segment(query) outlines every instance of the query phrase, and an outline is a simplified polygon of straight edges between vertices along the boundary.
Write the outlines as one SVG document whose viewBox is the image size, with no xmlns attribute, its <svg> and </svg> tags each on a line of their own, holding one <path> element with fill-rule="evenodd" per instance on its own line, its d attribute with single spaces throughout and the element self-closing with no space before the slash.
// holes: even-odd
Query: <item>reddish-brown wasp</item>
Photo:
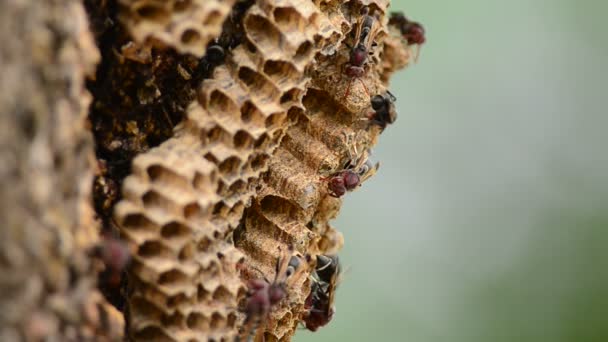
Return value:
<svg viewBox="0 0 608 342">
<path fill-rule="evenodd" d="M 344 98 L 348 97 L 352 83 L 357 78 L 363 86 L 365 91 L 369 95 L 367 88 L 360 78 L 365 74 L 365 66 L 371 51 L 372 46 L 375 42 L 375 39 L 381 27 L 380 26 L 377 19 L 369 14 L 369 8 L 364 6 L 361 10 L 361 16 L 356 25 L 355 34 L 354 45 L 350 53 L 350 59 L 346 66 L 344 73 L 351 78 L 351 79 L 345 93 Z"/>
<path fill-rule="evenodd" d="M 327 177 L 322 177 L 321 181 L 327 181 L 329 195 L 333 197 L 339 198 L 344 195 L 347 191 L 351 191 L 357 188 L 361 184 L 375 173 L 379 167 L 379 163 L 374 164 L 368 159 L 370 152 L 369 150 L 365 152 L 355 160 L 351 157 L 347 162 L 343 169 L 338 171 Z"/>
<path fill-rule="evenodd" d="M 120 284 L 121 274 L 131 260 L 130 250 L 125 242 L 117 238 L 108 236 L 103 238 L 101 242 L 91 250 L 91 256 L 99 259 L 105 265 L 105 269 L 101 274 L 104 281 L 108 286 L 116 287 Z"/>
<path fill-rule="evenodd" d="M 317 255 L 317 266 L 312 280 L 311 291 L 306 300 L 305 308 L 308 310 L 303 319 L 306 328 L 312 331 L 316 331 L 319 328 L 324 326 L 330 322 L 335 312 L 334 301 L 335 293 L 341 271 L 339 261 L 337 256 L 331 256 Z"/>
<path fill-rule="evenodd" d="M 377 125 L 381 127 L 381 130 L 384 130 L 388 124 L 392 124 L 396 121 L 397 115 L 394 104 L 396 100 L 395 96 L 388 90 L 384 95 L 377 94 L 371 98 L 371 106 L 373 111 L 368 114 L 368 118 L 370 122 Z"/>
<path fill-rule="evenodd" d="M 417 47 L 415 56 L 414 60 L 417 61 L 420 53 L 420 47 L 426 42 L 425 31 L 423 26 L 417 22 L 412 21 L 408 20 L 402 12 L 392 12 L 389 21 L 389 25 L 397 27 L 400 31 L 403 37 L 407 41 L 408 45 L 416 45 Z"/>
<path fill-rule="evenodd" d="M 301 277 L 305 269 L 302 265 L 302 260 L 299 256 L 295 255 L 292 247 L 290 247 L 287 253 L 278 258 L 275 271 L 275 276 L 272 282 L 265 278 L 251 279 L 248 283 L 249 290 L 244 309 L 246 316 L 243 331 L 241 335 L 246 337 L 246 341 L 253 341 L 257 335 L 262 334 L 264 329 L 258 329 L 265 322 L 273 308 L 277 306 L 288 294 L 288 287 Z M 241 341 L 239 336 L 236 341 Z"/>
</svg>

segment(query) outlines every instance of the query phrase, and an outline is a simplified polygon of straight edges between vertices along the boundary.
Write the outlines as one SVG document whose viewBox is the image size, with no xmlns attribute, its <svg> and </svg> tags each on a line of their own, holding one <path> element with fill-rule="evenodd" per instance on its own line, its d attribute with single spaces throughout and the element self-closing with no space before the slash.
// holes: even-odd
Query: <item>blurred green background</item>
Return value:
<svg viewBox="0 0 608 342">
<path fill-rule="evenodd" d="M 512 0 L 508 1 L 441 1 L 405 0 L 392 2 L 392 8 L 425 25 L 428 40 L 422 51 L 419 63 L 394 76 L 391 89 L 398 98 L 399 119 L 383 133 L 374 156 L 383 163 L 377 175 L 356 192 L 347 195 L 342 212 L 334 224 L 345 234 L 345 246 L 340 258 L 348 269 L 337 295 L 337 312 L 331 324 L 315 333 L 302 330 L 296 335 L 295 342 L 318 341 L 608 341 L 608 115 L 607 104 L 608 56 L 607 1 Z"/>
</svg>

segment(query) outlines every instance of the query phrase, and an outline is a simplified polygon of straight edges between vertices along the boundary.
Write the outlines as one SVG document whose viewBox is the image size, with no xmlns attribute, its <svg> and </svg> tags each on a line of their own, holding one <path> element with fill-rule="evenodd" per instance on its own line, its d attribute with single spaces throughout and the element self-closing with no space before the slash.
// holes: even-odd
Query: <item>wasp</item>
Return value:
<svg viewBox="0 0 608 342">
<path fill-rule="evenodd" d="M 346 66 L 344 73 L 351 78 L 349 84 L 345 93 L 344 98 L 347 98 L 353 81 L 357 78 L 361 83 L 369 97 L 369 92 L 363 82 L 360 78 L 365 74 L 365 66 L 367 63 L 369 55 L 372 54 L 372 47 L 375 43 L 375 39 L 381 28 L 377 18 L 369 14 L 369 8 L 364 6 L 361 10 L 361 16 L 356 25 L 354 42 L 355 43 L 350 52 L 350 58 Z"/>
<path fill-rule="evenodd" d="M 388 124 L 392 124 L 396 121 L 397 115 L 394 103 L 396 101 L 396 97 L 388 90 L 383 96 L 379 94 L 372 97 L 370 102 L 372 107 L 373 111 L 368 114 L 368 118 L 372 124 L 375 124 L 381 127 L 382 132 Z"/>
<path fill-rule="evenodd" d="M 305 270 L 301 257 L 295 254 L 292 246 L 290 246 L 287 252 L 280 256 L 277 260 L 274 279 L 270 282 L 266 277 L 251 279 L 248 283 L 248 293 L 245 305 L 243 310 L 246 316 L 244 324 L 244 329 L 241 335 L 246 337 L 246 341 L 253 341 L 256 336 L 264 331 L 258 328 L 264 325 L 269 316 L 270 312 L 282 302 L 288 295 L 288 288 L 299 279 Z M 236 341 L 240 341 L 240 337 L 237 337 Z"/>
<path fill-rule="evenodd" d="M 307 312 L 303 319 L 305 327 L 309 330 L 315 331 L 329 323 L 333 317 L 335 312 L 334 301 L 336 289 L 341 271 L 339 260 L 337 256 L 333 256 L 317 255 L 317 264 L 312 281 L 311 291 L 306 300 L 305 306 Z"/>
<path fill-rule="evenodd" d="M 417 47 L 415 56 L 414 60 L 417 62 L 420 52 L 420 48 L 426 41 L 425 32 L 424 28 L 420 23 L 412 21 L 406 18 L 402 12 L 392 12 L 388 24 L 397 27 L 400 31 L 403 38 L 407 41 L 408 45 L 416 45 Z"/>
<path fill-rule="evenodd" d="M 366 180 L 375 174 L 379 167 L 379 163 L 373 164 L 369 157 L 371 151 L 367 150 L 360 156 L 356 158 L 350 157 L 342 169 L 334 173 L 327 177 L 322 177 L 321 180 L 328 182 L 328 191 L 330 196 L 338 198 L 344 195 L 347 191 L 351 191 L 355 189 Z"/>
</svg>

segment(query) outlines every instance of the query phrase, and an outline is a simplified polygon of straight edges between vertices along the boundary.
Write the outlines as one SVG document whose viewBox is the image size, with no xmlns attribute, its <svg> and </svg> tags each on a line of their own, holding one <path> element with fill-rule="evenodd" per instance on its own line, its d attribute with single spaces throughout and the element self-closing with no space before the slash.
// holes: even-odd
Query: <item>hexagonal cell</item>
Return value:
<svg viewBox="0 0 608 342">
<path fill-rule="evenodd" d="M 263 70 L 266 75 L 269 76 L 271 80 L 281 88 L 287 84 L 292 84 L 301 77 L 301 73 L 297 71 L 297 70 L 291 62 L 283 61 L 267 60 L 264 65 Z"/>
<path fill-rule="evenodd" d="M 246 85 L 250 92 L 252 96 L 257 98 L 263 102 L 270 102 L 279 97 L 281 92 L 277 89 L 275 85 L 263 75 L 248 67 L 240 67 L 238 74 L 239 79 Z"/>
<path fill-rule="evenodd" d="M 180 329 L 185 328 L 185 319 L 184 315 L 183 315 L 177 311 L 170 314 L 165 313 L 161 318 L 161 324 L 165 327 L 171 329 L 176 329 L 174 328 Z"/>
<path fill-rule="evenodd" d="M 237 118 L 239 113 L 239 109 L 236 103 L 227 95 L 222 91 L 217 89 L 212 91 L 209 97 L 206 107 L 210 114 L 219 118 L 223 118 L 230 117 Z"/>
<path fill-rule="evenodd" d="M 258 51 L 273 52 L 271 51 L 281 50 L 281 43 L 284 39 L 281 33 L 271 21 L 261 15 L 250 14 L 245 17 L 244 23 L 245 31 L 249 40 L 255 45 Z"/>
<path fill-rule="evenodd" d="M 132 335 L 135 340 L 147 341 L 170 342 L 175 342 L 176 340 L 169 335 L 166 330 L 158 326 L 147 326 L 137 331 Z"/>
<path fill-rule="evenodd" d="M 225 144 L 230 142 L 232 138 L 231 138 L 230 134 L 221 127 L 220 126 L 216 126 L 208 130 L 207 134 L 208 142 L 212 144 L 217 143 L 223 143 Z"/>
<path fill-rule="evenodd" d="M 249 149 L 253 144 L 253 138 L 247 131 L 243 130 L 238 130 L 236 134 L 234 135 L 233 140 L 233 145 L 236 149 L 240 150 Z"/>
<path fill-rule="evenodd" d="M 250 101 L 246 101 L 240 109 L 242 122 L 246 124 L 251 123 L 257 126 L 262 126 L 264 121 L 264 114 Z"/>
<path fill-rule="evenodd" d="M 306 41 L 300 45 L 296 51 L 293 57 L 293 59 L 297 64 L 308 61 L 312 56 L 314 52 L 314 46 L 312 42 L 310 41 Z"/>
<path fill-rule="evenodd" d="M 276 7 L 273 12 L 275 21 L 281 30 L 288 31 L 293 31 L 302 32 L 306 26 L 307 22 L 302 16 L 295 8 L 291 7 Z"/>
<path fill-rule="evenodd" d="M 149 190 L 142 197 L 143 206 L 147 209 L 151 209 L 160 210 L 166 213 L 170 213 L 172 214 L 177 213 L 181 210 L 180 206 L 170 199 L 153 190 Z"/>
<path fill-rule="evenodd" d="M 161 236 L 166 239 L 186 239 L 190 237 L 191 233 L 191 229 L 185 224 L 178 222 L 174 221 L 166 224 L 162 226 L 161 231 Z"/>
<path fill-rule="evenodd" d="M 185 274 L 179 270 L 175 269 L 163 273 L 159 276 L 158 281 L 159 284 L 169 286 L 184 285 L 189 282 L 189 277 Z"/>
<path fill-rule="evenodd" d="M 202 35 L 199 33 L 198 28 L 190 27 L 192 28 L 186 28 L 180 33 L 179 34 L 179 40 L 184 44 L 189 45 L 200 44 L 200 43 L 202 39 Z"/>
<path fill-rule="evenodd" d="M 147 173 L 149 178 L 152 183 L 156 184 L 160 184 L 171 187 L 177 187 L 181 189 L 189 189 L 189 184 L 188 180 L 178 174 L 174 171 L 167 167 L 163 165 L 156 164 L 154 165 L 150 165 L 147 169 Z"/>
<path fill-rule="evenodd" d="M 225 178 L 230 178 L 235 176 L 238 174 L 240 165 L 241 165 L 241 161 L 238 157 L 234 156 L 226 159 L 218 165 L 219 171 Z"/>
<path fill-rule="evenodd" d="M 276 129 L 283 125 L 287 116 L 287 114 L 283 112 L 279 112 L 281 113 L 276 113 L 272 114 L 266 118 L 265 123 L 266 128 L 271 129 Z"/>
<path fill-rule="evenodd" d="M 178 257 L 181 261 L 189 260 L 193 258 L 195 253 L 196 253 L 196 247 L 193 241 L 189 241 L 180 251 Z"/>
<path fill-rule="evenodd" d="M 136 231 L 139 230 L 145 231 L 154 232 L 158 231 L 160 227 L 149 219 L 143 214 L 135 213 L 137 214 L 129 214 L 124 217 L 122 221 L 122 226 L 127 229 Z"/>
<path fill-rule="evenodd" d="M 211 329 L 215 330 L 225 326 L 225 319 L 222 315 L 217 312 L 214 312 L 211 317 L 210 326 Z"/>
<path fill-rule="evenodd" d="M 143 0 L 145 1 L 139 1 L 135 3 L 131 7 L 134 13 L 142 19 L 162 23 L 166 22 L 170 18 L 170 13 L 167 7 L 151 1 Z"/>
<path fill-rule="evenodd" d="M 186 320 L 187 327 L 192 330 L 195 330 L 205 332 L 209 330 L 210 326 L 210 319 L 202 314 L 200 313 L 195 312 L 189 314 Z"/>
<path fill-rule="evenodd" d="M 137 254 L 142 257 L 149 258 L 154 257 L 161 258 L 165 258 L 170 257 L 173 253 L 169 248 L 165 246 L 162 242 L 158 241 L 149 240 L 140 245 L 137 250 Z"/>
</svg>

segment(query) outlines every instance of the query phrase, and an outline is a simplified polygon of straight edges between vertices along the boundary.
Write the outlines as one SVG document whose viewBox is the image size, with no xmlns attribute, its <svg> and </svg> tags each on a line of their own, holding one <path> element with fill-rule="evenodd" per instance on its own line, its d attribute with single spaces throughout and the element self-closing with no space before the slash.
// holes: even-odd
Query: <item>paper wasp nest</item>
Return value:
<svg viewBox="0 0 608 342">
<path fill-rule="evenodd" d="M 114 208 L 114 215 L 123 236 L 133 246 L 134 254 L 128 273 L 125 310 L 130 338 L 136 340 L 189 341 L 234 341 L 246 318 L 241 308 L 246 294 L 246 281 L 255 278 L 273 278 L 278 257 L 292 245 L 301 255 L 334 254 L 342 247 L 343 236 L 328 223 L 338 212 L 342 201 L 328 195 L 327 182 L 319 180 L 339 170 L 351 159 L 360 157 L 375 143 L 380 130 L 362 119 L 370 106 L 370 96 L 385 92 L 389 74 L 402 65 L 393 65 L 405 52 L 403 44 L 397 37 L 384 49 L 383 42 L 388 35 L 385 1 L 341 2 L 294 0 L 260 0 L 245 7 L 238 24 L 243 33 L 241 39 L 196 91 L 196 98 L 186 107 L 184 120 L 176 127 L 172 137 L 133 159 L 130 174 L 122 184 L 122 199 Z M 219 24 L 226 18 L 238 17 L 227 12 L 233 2 L 201 1 L 126 1 L 121 1 L 121 18 L 136 41 L 145 44 L 148 36 L 180 51 L 203 56 L 207 42 L 219 35 Z M 266 341 L 289 340 L 305 312 L 304 303 L 310 291 L 310 274 L 314 265 L 301 265 L 308 268 L 302 280 L 288 289 L 287 298 L 261 323 Z M 355 79 L 344 74 L 343 68 L 350 58 L 350 50 L 345 43 L 353 44 L 351 32 L 364 6 L 369 7 L 381 25 L 364 75 Z M 185 26 L 195 34 L 196 40 L 185 39 Z M 206 16 L 215 11 L 220 21 L 208 21 Z M 388 62 L 382 63 L 384 54 L 392 56 Z"/>
<path fill-rule="evenodd" d="M 120 0 L 120 4 L 124 7 L 123 20 L 136 42 L 152 44 L 156 40 L 166 45 L 173 47 L 180 53 L 190 53 L 199 57 L 204 55 L 206 45 L 212 39 L 220 36 L 222 24 L 228 15 L 235 0 Z"/>
</svg>

